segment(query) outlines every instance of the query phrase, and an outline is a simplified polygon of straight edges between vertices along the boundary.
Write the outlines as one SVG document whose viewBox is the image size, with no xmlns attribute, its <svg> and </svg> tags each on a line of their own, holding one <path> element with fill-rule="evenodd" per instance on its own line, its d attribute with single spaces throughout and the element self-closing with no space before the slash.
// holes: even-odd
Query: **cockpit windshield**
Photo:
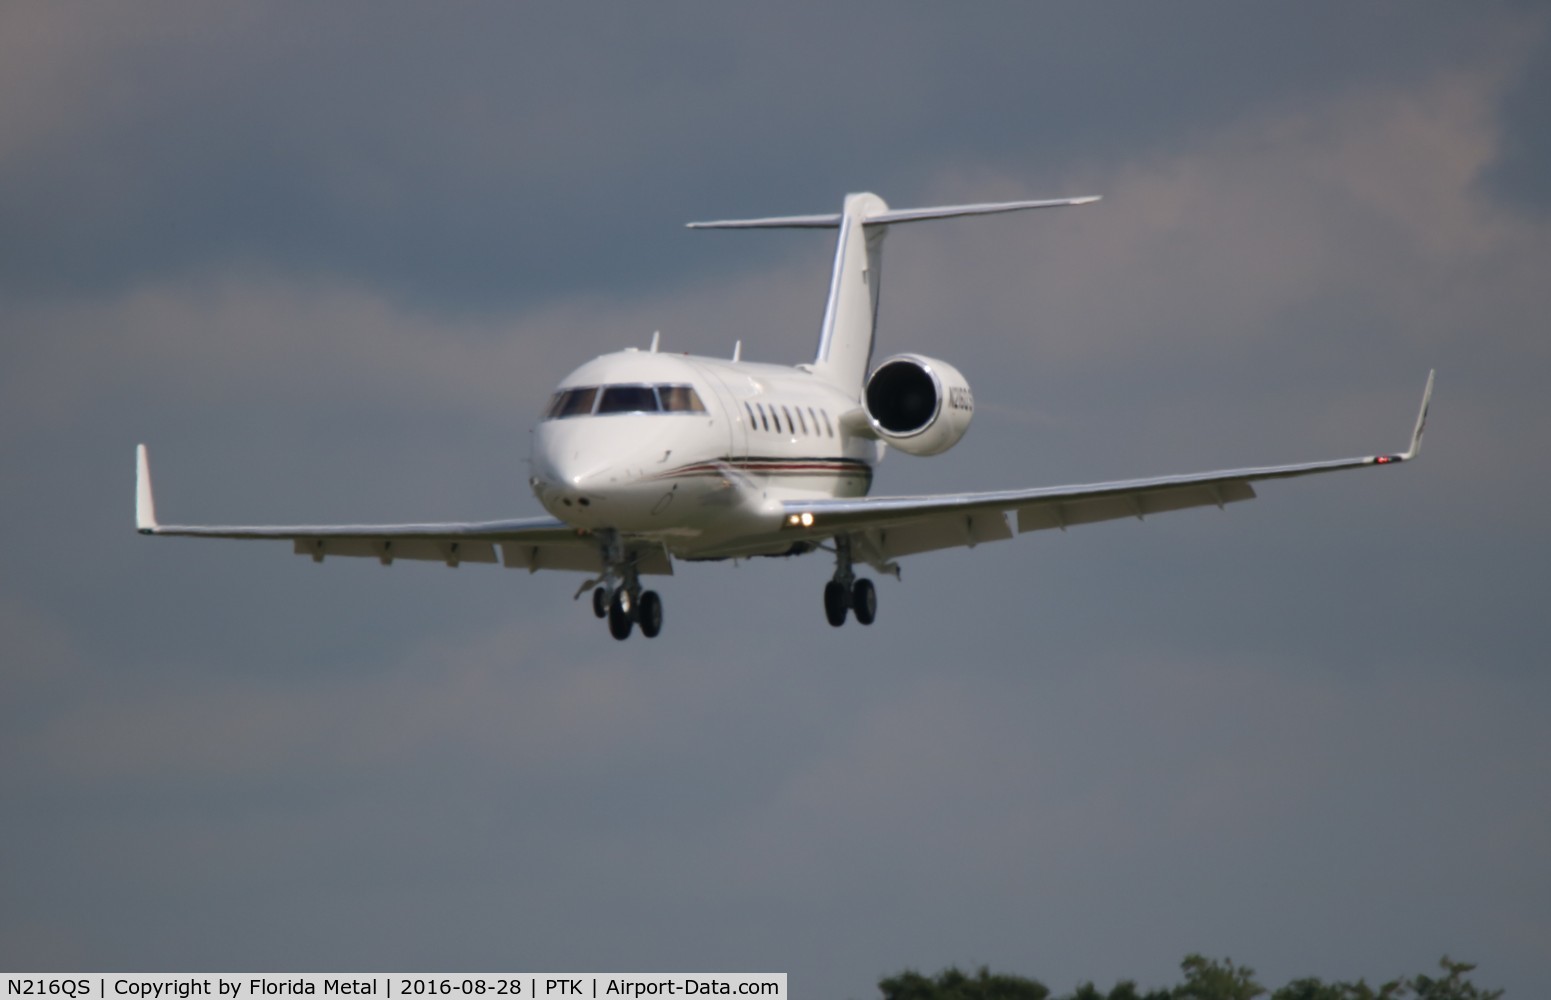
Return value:
<svg viewBox="0 0 1551 1000">
<path fill-rule="evenodd" d="M 597 387 L 563 390 L 555 394 L 545 415 L 546 419 L 585 415 L 592 413 L 597 393 Z"/>
<path fill-rule="evenodd" d="M 706 409 L 693 386 L 684 384 L 662 385 L 627 384 L 619 385 L 582 387 L 562 389 L 553 396 L 544 419 L 558 419 L 578 416 L 635 413 L 705 413 Z"/>
<path fill-rule="evenodd" d="M 667 412 L 688 412 L 703 413 L 707 411 L 693 387 L 688 385 L 663 385 L 656 388 L 662 404 L 662 409 Z"/>
<path fill-rule="evenodd" d="M 624 385 L 604 387 L 597 410 L 597 414 L 658 412 L 659 407 L 656 395 L 652 386 Z"/>
</svg>

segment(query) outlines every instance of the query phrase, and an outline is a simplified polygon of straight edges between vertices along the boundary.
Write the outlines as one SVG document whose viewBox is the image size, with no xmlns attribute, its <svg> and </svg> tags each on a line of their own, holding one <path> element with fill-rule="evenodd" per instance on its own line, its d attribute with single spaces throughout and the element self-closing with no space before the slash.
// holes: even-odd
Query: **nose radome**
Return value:
<svg viewBox="0 0 1551 1000">
<path fill-rule="evenodd" d="M 582 493 L 603 490 L 618 484 L 621 478 L 621 468 L 613 463 L 601 462 L 594 456 L 571 455 L 567 456 L 550 456 L 542 477 L 558 488 L 571 492 Z"/>
<path fill-rule="evenodd" d="M 546 425 L 534 441 L 532 466 L 535 477 L 553 489 L 572 495 L 613 492 L 628 487 L 639 474 L 639 442 L 609 426 L 586 423 L 578 420 L 573 427 L 568 421 L 553 422 L 559 426 Z"/>
</svg>

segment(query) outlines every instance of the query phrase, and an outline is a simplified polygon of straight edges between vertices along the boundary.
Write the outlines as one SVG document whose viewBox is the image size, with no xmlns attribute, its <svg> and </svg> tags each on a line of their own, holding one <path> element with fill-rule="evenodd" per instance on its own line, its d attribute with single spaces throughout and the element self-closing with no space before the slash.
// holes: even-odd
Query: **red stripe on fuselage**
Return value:
<svg viewBox="0 0 1551 1000">
<path fill-rule="evenodd" d="M 818 457 L 793 459 L 765 458 L 727 459 L 715 462 L 705 462 L 681 467 L 656 475 L 660 479 L 702 475 L 719 475 L 726 469 L 753 474 L 808 474 L 863 475 L 871 477 L 873 469 L 867 463 L 854 459 L 835 459 Z"/>
</svg>

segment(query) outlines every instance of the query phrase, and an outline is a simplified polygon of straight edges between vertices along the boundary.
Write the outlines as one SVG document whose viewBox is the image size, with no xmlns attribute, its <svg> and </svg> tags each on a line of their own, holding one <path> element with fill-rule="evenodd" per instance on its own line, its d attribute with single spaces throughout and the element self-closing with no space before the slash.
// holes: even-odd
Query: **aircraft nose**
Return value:
<svg viewBox="0 0 1551 1000">
<path fill-rule="evenodd" d="M 541 449 L 534 454 L 532 488 L 542 502 L 552 509 L 558 506 L 568 508 L 588 506 L 620 478 L 618 470 L 612 463 L 599 461 L 598 457 L 571 450 L 564 451 Z"/>
<path fill-rule="evenodd" d="M 537 475 L 549 485 L 559 489 L 577 492 L 583 492 L 601 487 L 611 479 L 612 467 L 609 463 L 601 463 L 595 458 L 574 454 L 547 456 L 545 461 L 535 464 Z"/>
</svg>

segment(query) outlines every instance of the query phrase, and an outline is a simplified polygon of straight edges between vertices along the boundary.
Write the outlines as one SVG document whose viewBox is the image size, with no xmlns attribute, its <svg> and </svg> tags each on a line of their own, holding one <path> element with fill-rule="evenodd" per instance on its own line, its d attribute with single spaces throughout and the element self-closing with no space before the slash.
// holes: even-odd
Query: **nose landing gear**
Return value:
<svg viewBox="0 0 1551 1000">
<path fill-rule="evenodd" d="M 654 638 L 660 633 L 663 621 L 662 601 L 656 592 L 642 589 L 635 563 L 622 549 L 615 538 L 609 538 L 604 546 L 604 561 L 608 568 L 603 578 L 584 584 L 577 598 L 590 586 L 594 588 L 591 596 L 592 610 L 597 618 L 606 618 L 610 634 L 617 640 L 626 640 L 638 623 L 644 637 Z"/>
<path fill-rule="evenodd" d="M 631 598 L 628 589 L 621 587 L 613 591 L 608 610 L 608 625 L 611 635 L 618 640 L 624 640 L 630 636 L 634 623 L 632 611 L 636 603 Z"/>
<path fill-rule="evenodd" d="M 641 594 L 637 607 L 637 620 L 643 636 L 654 639 L 660 632 L 663 619 L 662 602 L 655 591 L 646 591 Z"/>
</svg>

